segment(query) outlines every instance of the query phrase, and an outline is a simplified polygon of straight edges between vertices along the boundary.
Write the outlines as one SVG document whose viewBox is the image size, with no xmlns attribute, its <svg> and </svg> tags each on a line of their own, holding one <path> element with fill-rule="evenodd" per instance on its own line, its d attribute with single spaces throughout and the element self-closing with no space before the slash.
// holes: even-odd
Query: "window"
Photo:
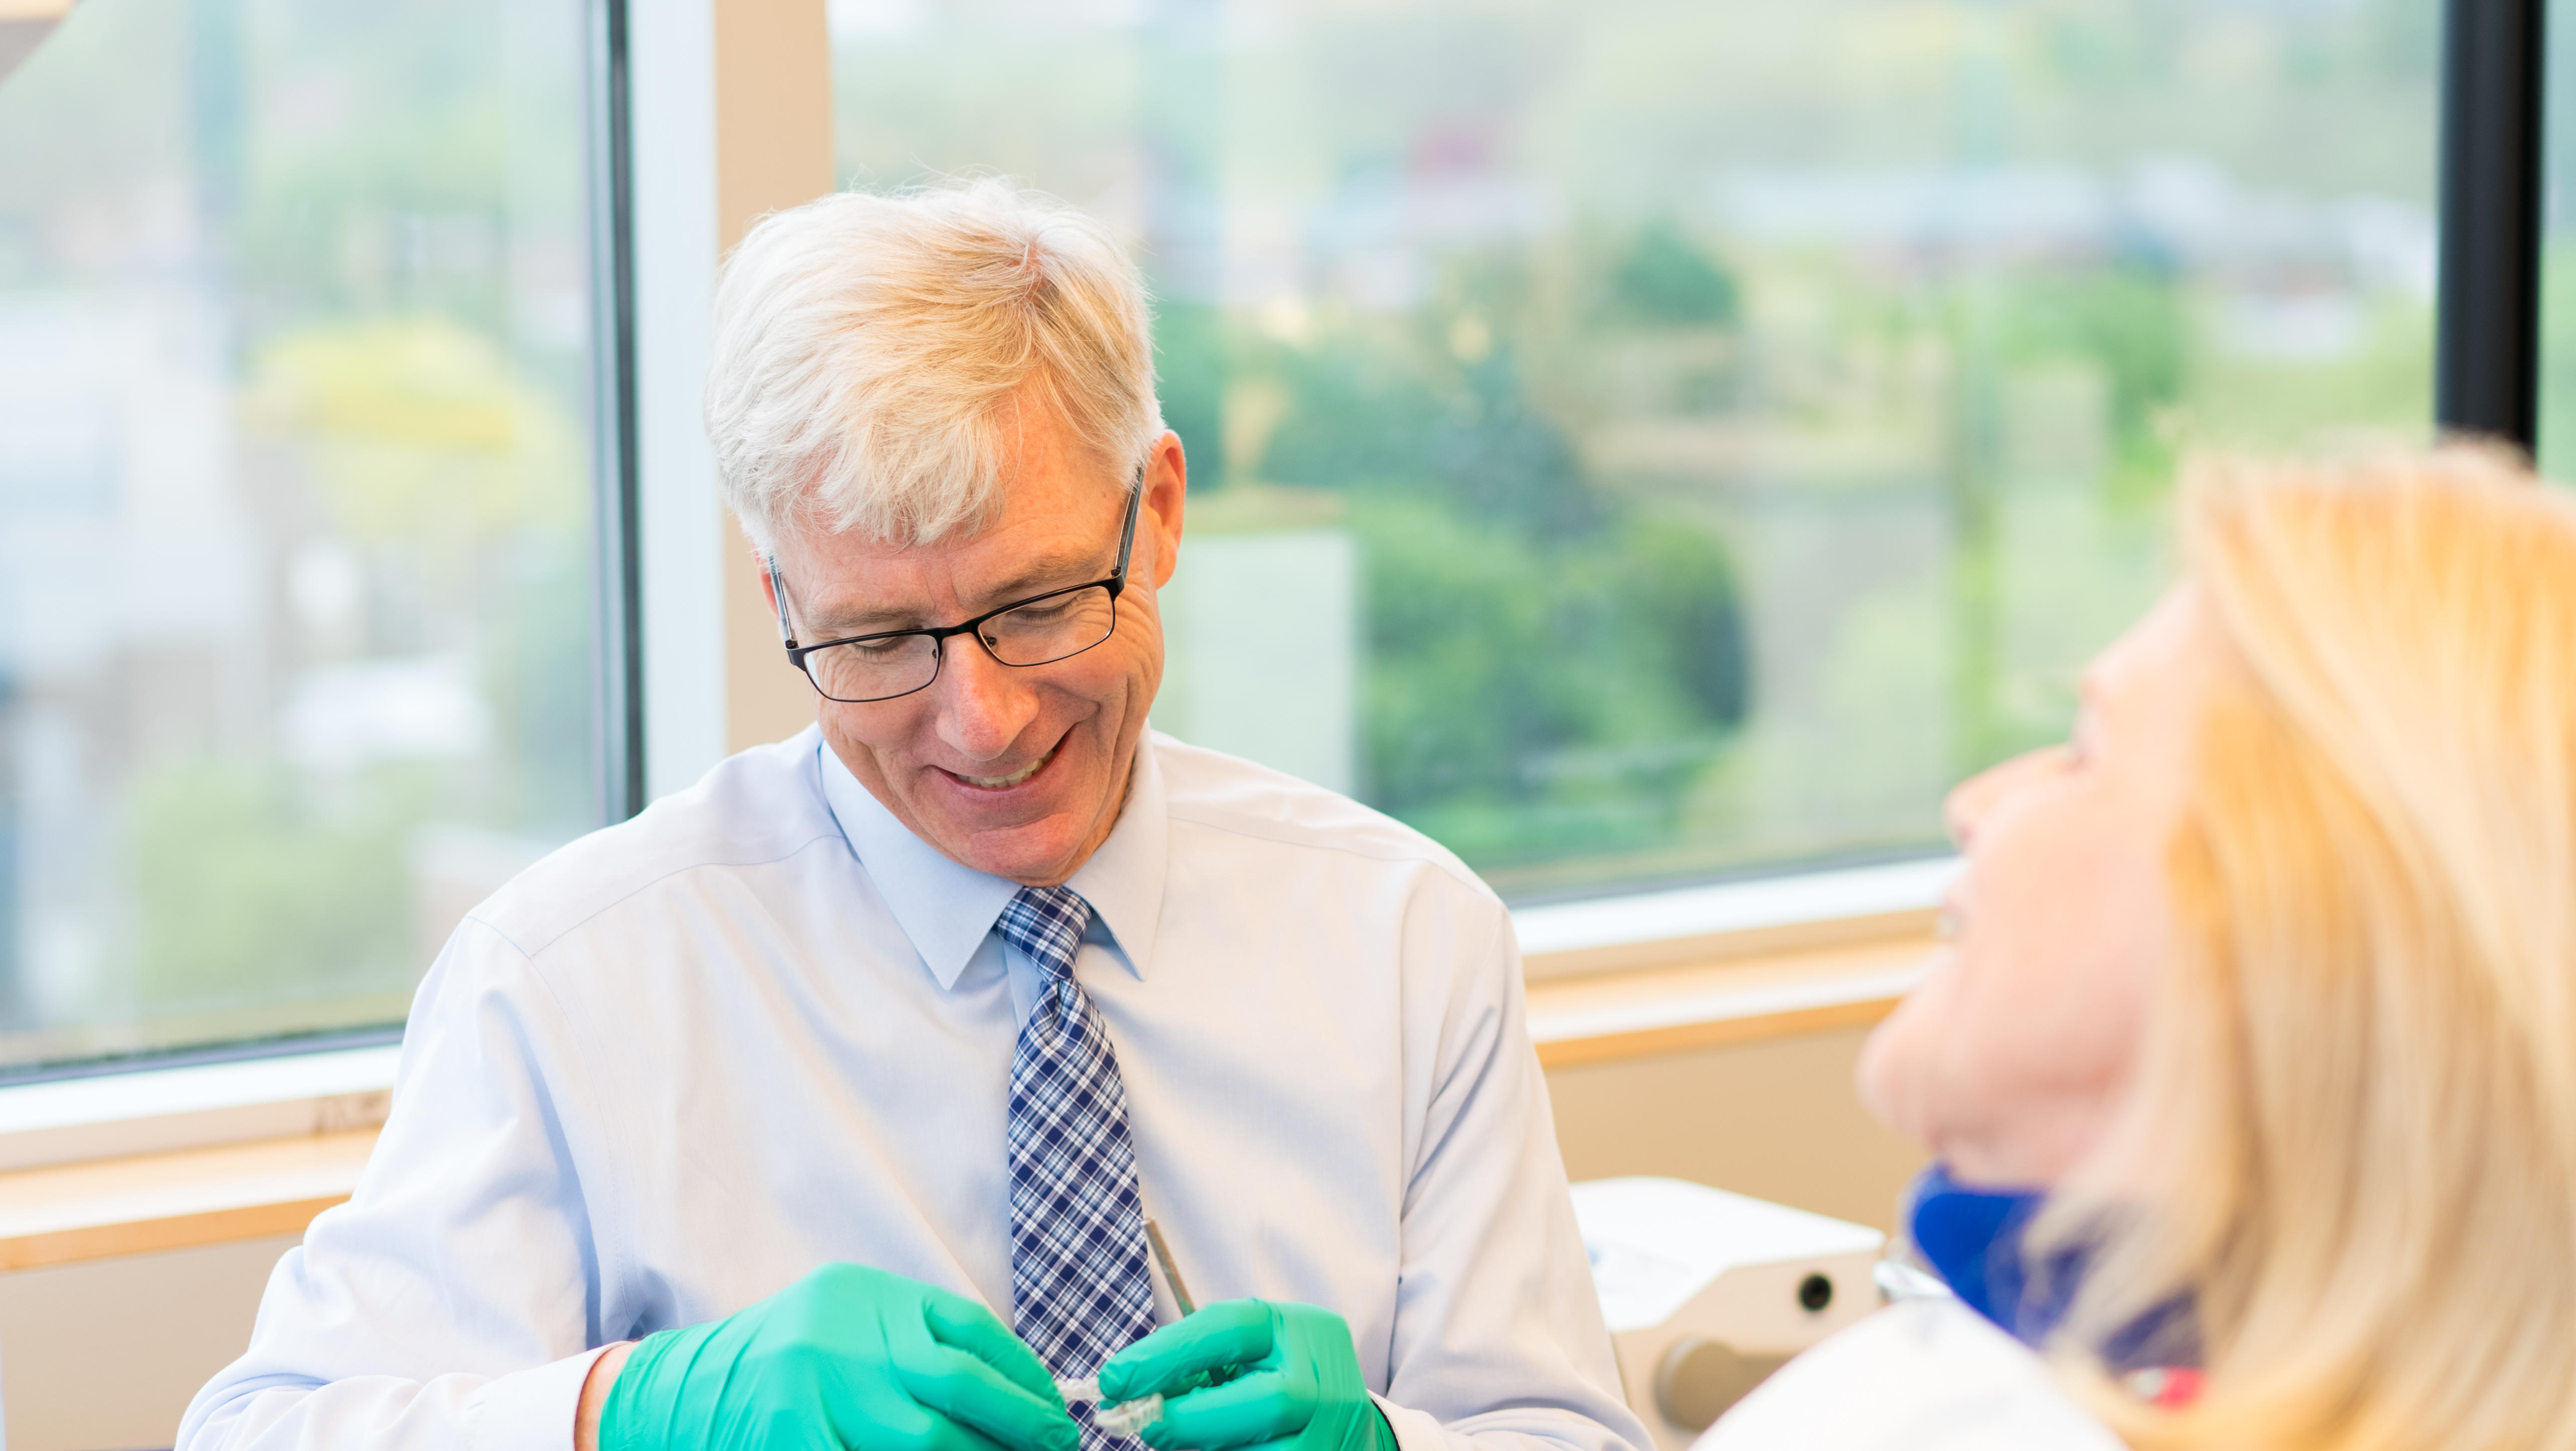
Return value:
<svg viewBox="0 0 2576 1451">
<path fill-rule="evenodd" d="M 1174 587 L 1162 727 L 1350 791 L 1432 832 L 1523 902 L 1927 851 L 1948 782 L 2064 725 L 2075 668 L 2159 587 L 2162 489 L 2182 448 L 2422 441 L 2431 415 L 2438 8 L 2391 0 L 1369 0 L 831 0 L 839 169 L 865 187 L 1000 170 L 1102 214 L 1133 233 L 1158 300 L 1164 403 L 1194 462 L 1190 544 Z M 598 610 L 593 243 L 584 25 L 605 11 L 573 0 L 96 0 L 37 0 L 1 23 L 0 198 L 0 1078 L 125 1056 L 392 1033 L 420 972 L 463 909 L 535 856 L 622 809 L 638 740 L 601 722 L 602 641 L 632 645 Z M 690 770 L 721 729 L 663 704 L 653 744 Z M 721 661 L 711 610 L 645 642 Z M 698 597 L 667 568 L 644 604 Z M 625 421 L 650 435 L 687 410 L 647 407 Z M 653 40 L 695 66 L 671 15 Z"/>
<path fill-rule="evenodd" d="M 70 1060 L 397 1025 L 420 973 L 464 909 L 538 854 L 601 820 L 594 728 L 589 277 L 582 6 L 569 0 L 117 0 L 76 6 L 0 86 L 0 1073 Z"/>
<path fill-rule="evenodd" d="M 968 170 L 1001 170 L 1127 227 L 1158 296 L 1163 401 L 1192 458 L 1190 539 L 1168 598 L 1172 662 L 1157 724 L 1354 793 L 1432 833 L 1520 900 L 1932 848 L 1945 786 L 1980 765 L 2064 730 L 2077 667 L 2151 598 L 2164 576 L 2161 500 L 2179 450 L 2425 442 L 2431 430 L 2439 8 L 2400 0 L 1589 0 L 1375 0 L 1289 5 L 1220 0 L 833 0 L 837 159 L 850 184 L 880 188 Z"/>
</svg>

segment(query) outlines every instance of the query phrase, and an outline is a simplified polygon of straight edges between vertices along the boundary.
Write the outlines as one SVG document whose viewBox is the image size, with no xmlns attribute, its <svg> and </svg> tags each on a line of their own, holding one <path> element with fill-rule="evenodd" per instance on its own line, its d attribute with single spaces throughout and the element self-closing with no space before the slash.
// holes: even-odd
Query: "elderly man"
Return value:
<svg viewBox="0 0 2576 1451">
<path fill-rule="evenodd" d="M 180 1431 L 184 1451 L 289 1447 L 853 1447 L 907 1451 L 1100 1451 L 1125 1446 L 1054 1382 L 1096 1376 L 1108 1401 L 1166 1398 L 1149 1446 L 1327 1451 L 1644 1451 L 1644 1432 L 1623 1407 L 1525 1026 L 1511 923 L 1492 892 L 1432 841 L 1333 794 L 1145 731 L 1163 662 L 1156 591 L 1175 571 L 1186 495 L 1183 448 L 1158 418 L 1142 289 L 1118 247 L 1094 222 L 988 182 L 900 198 L 838 195 L 764 221 L 727 265 L 708 413 L 728 500 L 761 550 L 788 657 L 817 688 L 817 728 L 723 762 L 695 787 L 536 865 L 464 921 L 418 993 L 390 1120 L 354 1200 L 321 1216 L 273 1274 L 248 1353 L 203 1389 Z"/>
</svg>

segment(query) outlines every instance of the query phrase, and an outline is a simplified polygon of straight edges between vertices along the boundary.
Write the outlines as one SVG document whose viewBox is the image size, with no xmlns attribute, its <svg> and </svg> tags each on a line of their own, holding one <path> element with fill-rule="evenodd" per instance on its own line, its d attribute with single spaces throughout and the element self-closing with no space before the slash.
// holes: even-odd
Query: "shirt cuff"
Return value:
<svg viewBox="0 0 2576 1451">
<path fill-rule="evenodd" d="M 591 1366 L 610 1346 L 603 1345 L 554 1362 L 501 1376 L 485 1383 L 474 1395 L 468 1407 L 469 1445 L 476 1451 L 573 1451 L 576 1413 Z"/>
<path fill-rule="evenodd" d="M 1451 1437 L 1436 1416 L 1424 1411 L 1399 1406 L 1372 1392 L 1371 1398 L 1385 1418 L 1396 1439 L 1400 1451 L 1452 1451 Z"/>
</svg>

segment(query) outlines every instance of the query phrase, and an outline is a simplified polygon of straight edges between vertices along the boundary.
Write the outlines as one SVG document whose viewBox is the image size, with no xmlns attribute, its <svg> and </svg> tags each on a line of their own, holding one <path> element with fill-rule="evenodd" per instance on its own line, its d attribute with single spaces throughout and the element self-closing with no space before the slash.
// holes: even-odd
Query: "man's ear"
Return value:
<svg viewBox="0 0 2576 1451">
<path fill-rule="evenodd" d="M 1184 448 L 1177 434 L 1167 429 L 1154 445 L 1144 473 L 1142 511 L 1154 521 L 1158 546 L 1144 572 L 1157 590 L 1167 584 L 1177 566 L 1177 552 L 1183 530 L 1187 485 L 1187 466 Z"/>
</svg>

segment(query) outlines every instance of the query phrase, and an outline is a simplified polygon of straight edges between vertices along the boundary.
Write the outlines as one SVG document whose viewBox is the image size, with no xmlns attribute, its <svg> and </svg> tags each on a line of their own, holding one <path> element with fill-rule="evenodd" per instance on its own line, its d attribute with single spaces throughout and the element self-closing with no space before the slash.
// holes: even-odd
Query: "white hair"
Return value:
<svg viewBox="0 0 2576 1451">
<path fill-rule="evenodd" d="M 914 545 L 985 525 L 998 507 L 1012 428 L 1023 406 L 1047 407 L 1127 483 L 1127 474 L 1165 427 L 1156 404 L 1147 299 L 1137 270 L 1105 226 L 1058 201 L 992 178 L 883 195 L 844 192 L 762 218 L 727 260 L 718 288 L 705 416 L 727 502 L 758 549 L 808 525 Z"/>
</svg>

